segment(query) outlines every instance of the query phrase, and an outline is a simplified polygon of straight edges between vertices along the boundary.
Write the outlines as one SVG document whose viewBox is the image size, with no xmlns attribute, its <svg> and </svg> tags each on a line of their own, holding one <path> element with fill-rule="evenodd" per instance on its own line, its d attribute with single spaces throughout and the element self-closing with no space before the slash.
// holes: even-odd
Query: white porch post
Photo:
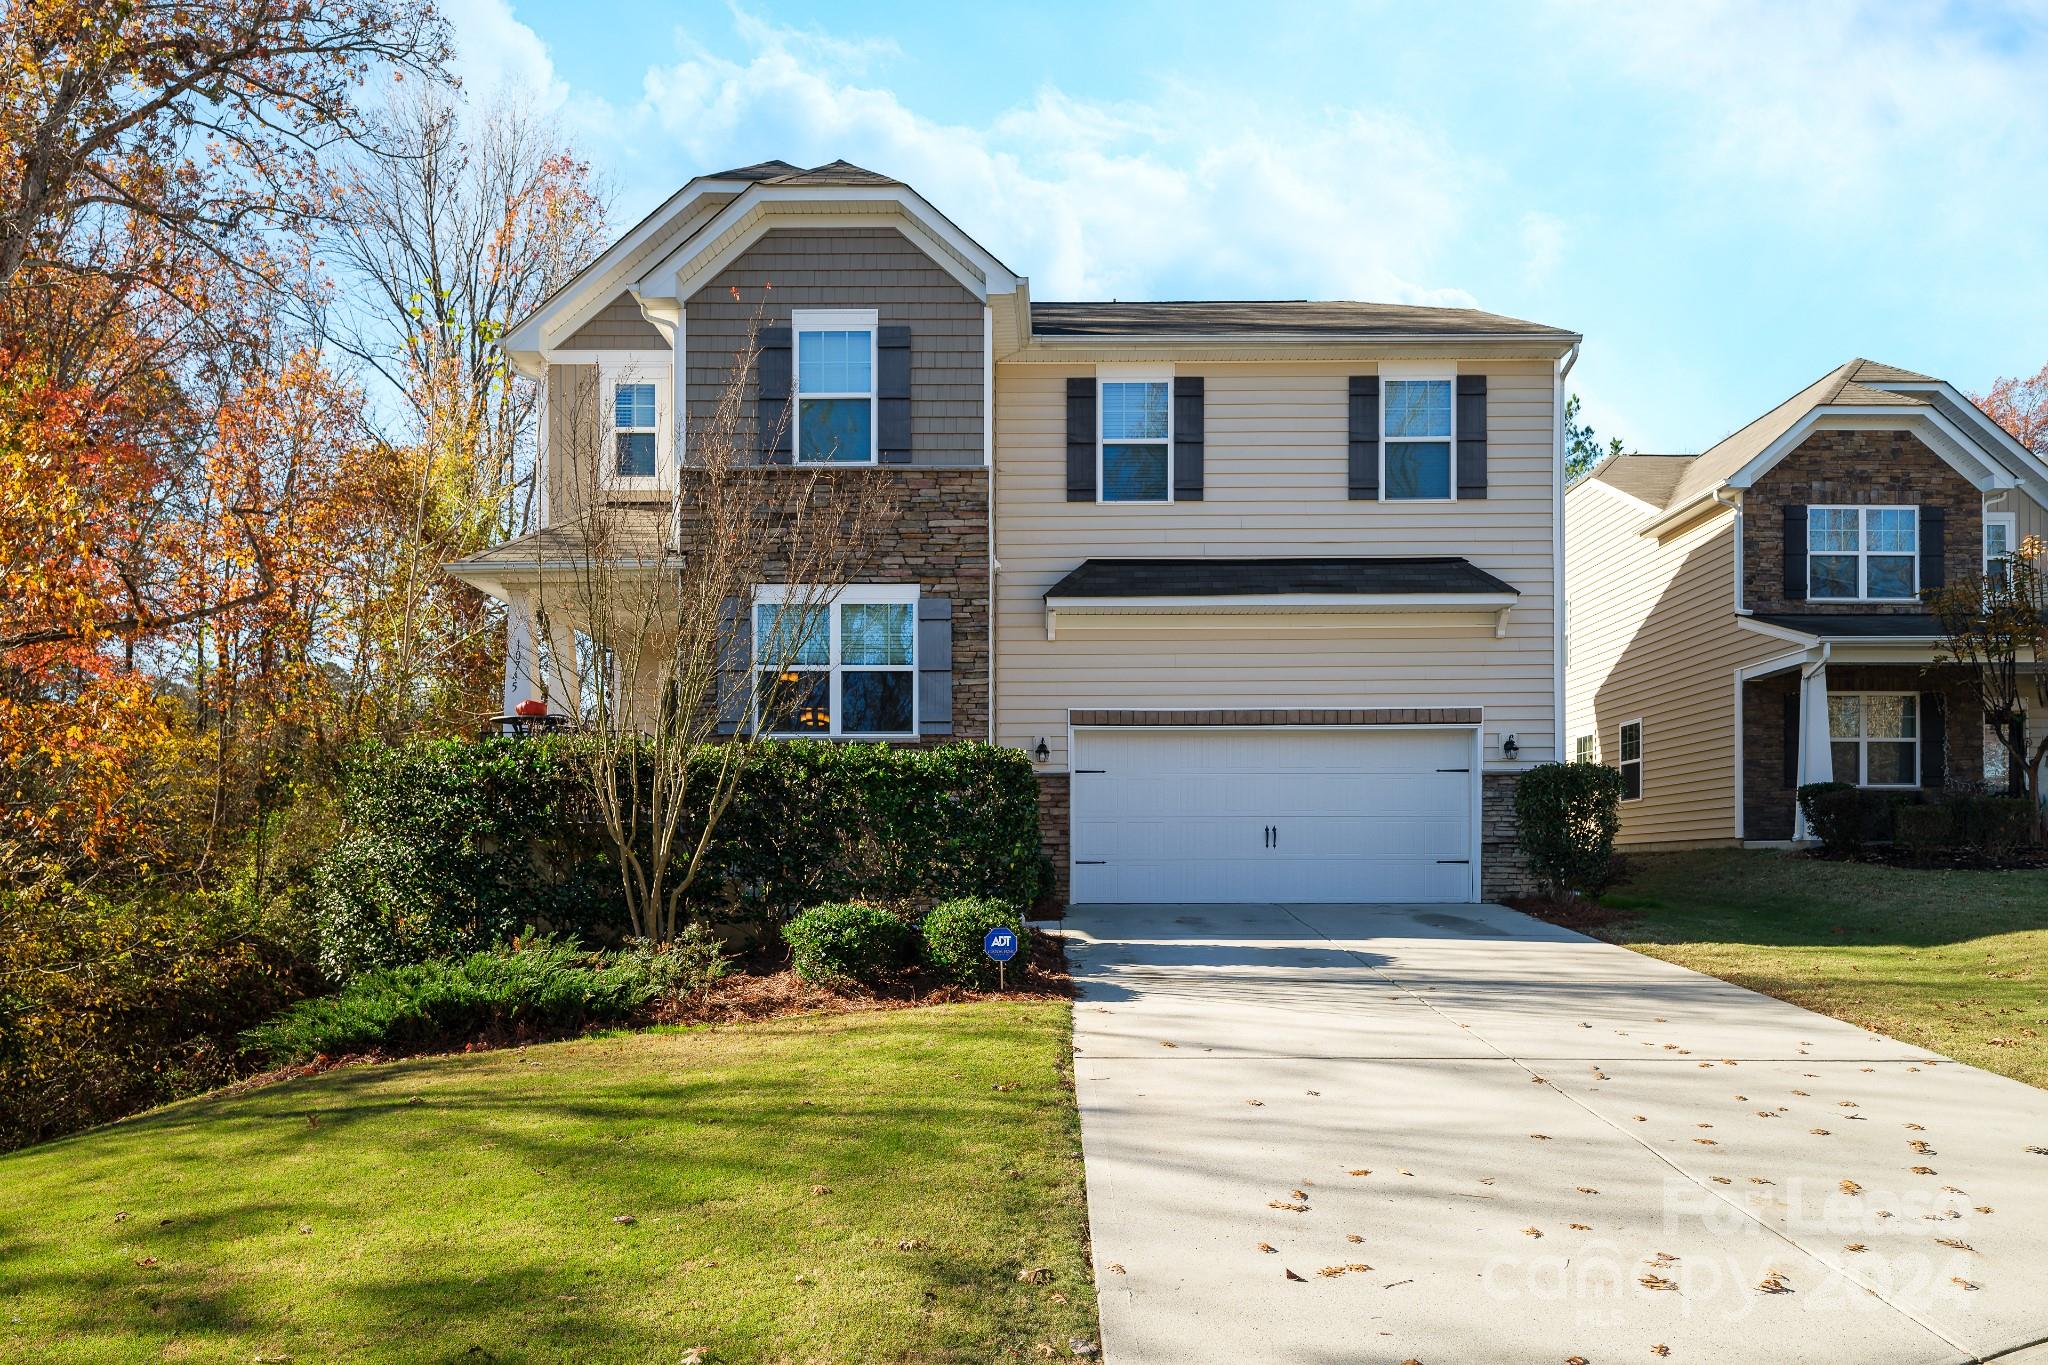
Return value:
<svg viewBox="0 0 2048 1365">
<path fill-rule="evenodd" d="M 537 632 L 532 597 L 526 593 L 513 593 L 507 601 L 507 644 L 502 704 L 504 714 L 512 714 L 519 703 L 541 695 L 536 643 Z"/>
<path fill-rule="evenodd" d="M 546 677 L 550 712 L 580 720 L 581 685 L 575 633 L 572 625 L 549 618 L 547 622 L 547 634 L 551 666 Z"/>
<path fill-rule="evenodd" d="M 1800 679 L 1799 744 L 1797 759 L 1797 784 L 1801 786 L 1833 780 L 1828 707 L 1827 669 L 1828 649 L 1824 644 L 1817 659 L 1803 666 Z M 1813 837 L 1795 797 L 1794 839 L 1803 840 Z"/>
</svg>

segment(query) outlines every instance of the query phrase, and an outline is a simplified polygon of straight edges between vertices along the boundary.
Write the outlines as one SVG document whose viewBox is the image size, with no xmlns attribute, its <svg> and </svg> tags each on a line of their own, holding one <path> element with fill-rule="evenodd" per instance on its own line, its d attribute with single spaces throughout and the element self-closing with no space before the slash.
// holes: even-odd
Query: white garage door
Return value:
<svg viewBox="0 0 2048 1365">
<path fill-rule="evenodd" d="M 1129 729 L 1078 731 L 1071 792 L 1072 900 L 1077 903 L 1461 902 L 1477 900 L 1472 829 L 1475 803 L 1474 738 L 1470 730 L 1153 730 Z"/>
</svg>

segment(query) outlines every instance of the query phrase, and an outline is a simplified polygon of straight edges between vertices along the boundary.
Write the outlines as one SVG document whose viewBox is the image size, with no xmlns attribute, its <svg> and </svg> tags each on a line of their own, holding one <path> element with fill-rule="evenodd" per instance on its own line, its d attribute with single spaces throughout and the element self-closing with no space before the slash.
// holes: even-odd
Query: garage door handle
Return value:
<svg viewBox="0 0 2048 1365">
<path fill-rule="evenodd" d="M 1097 775 L 1106 773 L 1106 770 L 1098 769 L 1073 769 L 1073 775 Z"/>
<path fill-rule="evenodd" d="M 1437 859 L 1436 862 L 1440 865 L 1452 864 L 1457 865 L 1469 865 L 1470 859 Z"/>
<path fill-rule="evenodd" d="M 1106 860 L 1089 860 L 1076 859 L 1074 864 L 1078 866 L 1087 865 L 1106 865 Z"/>
<path fill-rule="evenodd" d="M 1449 768 L 1447 767 L 1441 767 L 1435 770 L 1440 773 L 1468 773 L 1472 770 L 1468 767 Z"/>
</svg>

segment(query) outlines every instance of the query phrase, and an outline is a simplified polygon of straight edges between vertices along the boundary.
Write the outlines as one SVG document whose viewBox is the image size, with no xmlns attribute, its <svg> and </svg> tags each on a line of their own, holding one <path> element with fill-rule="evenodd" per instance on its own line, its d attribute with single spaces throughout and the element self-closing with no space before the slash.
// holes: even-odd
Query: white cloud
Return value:
<svg viewBox="0 0 2048 1365">
<path fill-rule="evenodd" d="M 1469 305 L 1470 295 L 1432 284 L 1447 247 L 1468 225 L 1493 173 L 1399 115 L 1359 109 L 1292 110 L 1232 101 L 1214 90 L 1162 92 L 1154 101 L 1111 103 L 1075 98 L 1052 86 L 979 127 L 940 123 L 910 110 L 888 90 L 857 82 L 853 68 L 881 58 L 888 50 L 745 21 L 740 30 L 751 51 L 738 61 L 701 49 L 647 73 L 643 93 L 651 120 L 697 171 L 774 157 L 814 164 L 840 156 L 908 181 L 1012 266 L 1032 276 L 1037 297 L 1147 297 L 1165 280 L 1220 296 L 1299 295 Z"/>
<path fill-rule="evenodd" d="M 1528 283 L 1537 286 L 1549 284 L 1563 260 L 1567 243 L 1567 227 L 1565 221 L 1553 214 L 1532 210 L 1522 214 L 1519 226 L 1524 259 L 1523 274 Z"/>
<path fill-rule="evenodd" d="M 441 0 L 440 8 L 453 30 L 456 52 L 453 67 L 473 105 L 485 108 L 501 102 L 534 102 L 542 113 L 556 112 L 568 101 L 568 89 L 556 74 L 547 46 L 532 29 L 514 17 L 507 0 Z"/>
</svg>

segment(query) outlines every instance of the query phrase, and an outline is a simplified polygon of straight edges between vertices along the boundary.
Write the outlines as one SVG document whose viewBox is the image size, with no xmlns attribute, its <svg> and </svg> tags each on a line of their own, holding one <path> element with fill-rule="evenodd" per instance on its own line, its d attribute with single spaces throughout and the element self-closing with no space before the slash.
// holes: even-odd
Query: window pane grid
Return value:
<svg viewBox="0 0 2048 1365">
<path fill-rule="evenodd" d="M 1162 503 L 1171 502 L 1171 404 L 1169 383 L 1163 380 L 1103 381 L 1099 384 L 1100 464 L 1099 499 L 1104 502 L 1141 502 Z"/>
<path fill-rule="evenodd" d="M 1913 787 L 1918 783 L 1918 695 L 1910 693 L 1831 693 L 1828 698 L 1828 718 L 1834 780 L 1871 787 Z"/>
<path fill-rule="evenodd" d="M 805 328 L 796 333 L 795 459 L 799 463 L 872 463 L 874 459 L 874 332 L 866 328 Z"/>
<path fill-rule="evenodd" d="M 1808 597 L 1821 600 L 1908 600 L 1917 590 L 1918 530 L 1917 507 L 1830 508 L 1810 507 L 1807 516 L 1808 564 Z"/>
<path fill-rule="evenodd" d="M 760 722 L 766 733 L 841 737 L 866 735 L 904 737 L 914 733 L 916 611 L 909 602 L 844 602 L 828 607 L 797 608 L 762 602 L 755 607 L 755 668 L 760 680 Z"/>
</svg>

